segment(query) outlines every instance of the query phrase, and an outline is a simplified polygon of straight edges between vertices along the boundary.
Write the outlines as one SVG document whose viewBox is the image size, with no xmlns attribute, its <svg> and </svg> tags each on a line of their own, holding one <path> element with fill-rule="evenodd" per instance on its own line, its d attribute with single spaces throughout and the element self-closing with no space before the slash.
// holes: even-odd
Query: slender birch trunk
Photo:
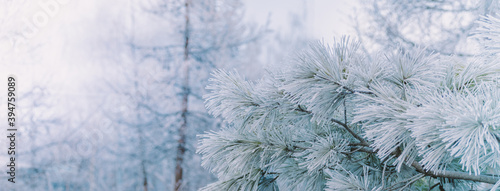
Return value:
<svg viewBox="0 0 500 191">
<path fill-rule="evenodd" d="M 189 57 L 189 22 L 190 24 L 189 12 L 190 0 L 185 0 L 185 28 L 184 35 L 185 39 L 184 48 L 184 61 L 182 66 L 182 70 L 184 75 L 182 88 L 183 90 L 182 100 L 181 117 L 182 119 L 180 127 L 178 130 L 179 135 L 177 152 L 175 174 L 175 191 L 179 191 L 182 189 L 183 177 L 183 168 L 184 156 L 186 148 L 185 144 L 186 140 L 187 117 L 188 107 L 188 98 L 190 90 L 189 81 L 189 64 L 190 66 Z"/>
</svg>

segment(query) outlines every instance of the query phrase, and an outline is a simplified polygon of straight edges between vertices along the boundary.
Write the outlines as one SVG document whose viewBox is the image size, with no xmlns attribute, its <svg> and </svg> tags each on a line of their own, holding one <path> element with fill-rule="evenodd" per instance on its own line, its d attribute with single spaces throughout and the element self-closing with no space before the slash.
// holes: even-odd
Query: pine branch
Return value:
<svg viewBox="0 0 500 191">
<path fill-rule="evenodd" d="M 435 184 L 429 188 L 429 191 L 436 187 L 440 185 L 440 183 L 437 183 Z"/>
<path fill-rule="evenodd" d="M 339 125 L 340 125 L 354 137 L 358 140 L 359 140 L 362 145 L 365 146 L 369 146 L 371 145 L 360 136 L 353 131 L 352 130 L 348 125 L 340 121 L 335 119 L 331 119 L 331 121 Z"/>
<path fill-rule="evenodd" d="M 369 91 L 354 90 L 339 83 L 339 82 L 329 79 L 326 78 L 321 76 L 315 76 L 317 77 L 324 80 L 328 81 L 340 87 L 348 92 L 349 92 L 349 94 L 359 93 L 360 94 L 367 94 L 369 95 L 374 93 Z"/>
<path fill-rule="evenodd" d="M 360 152 L 369 153 L 377 153 L 370 148 L 360 147 L 357 148 L 351 147 L 351 152 L 347 153 L 344 154 L 348 154 L 360 151 Z"/>
<path fill-rule="evenodd" d="M 487 183 L 494 184 L 500 180 L 500 177 L 491 176 L 487 175 L 472 175 L 464 172 L 448 171 L 437 172 L 433 171 L 428 171 L 424 170 L 422 166 L 415 160 L 412 164 L 416 171 L 425 175 L 430 176 L 435 178 L 440 177 L 440 178 L 457 179 L 467 180 Z M 335 119 L 331 119 L 331 121 L 341 126 L 361 143 L 350 143 L 356 145 L 369 147 L 371 148 L 369 143 L 363 138 L 357 134 L 346 124 L 340 121 Z M 364 148 L 355 150 L 363 152 L 372 153 L 376 151 Z M 298 111 L 305 112 L 311 114 L 311 112 L 303 109 L 302 106 L 295 110 Z M 400 152 L 393 152 L 391 154 L 397 157 L 400 155 Z"/>
<path fill-rule="evenodd" d="M 350 129 L 348 125 L 340 121 L 335 119 L 331 119 L 331 121 L 341 126 L 347 131 L 354 137 L 358 140 L 359 140 L 361 145 L 370 147 L 369 146 L 371 145 L 360 136 Z M 299 105 L 299 107 L 294 111 L 306 112 L 304 113 L 312 114 L 312 112 L 304 109 Z"/>
<path fill-rule="evenodd" d="M 412 165 L 416 170 L 418 172 L 427 175 L 425 176 L 430 176 L 434 178 L 441 177 L 439 178 L 457 179 L 474 181 L 487 183 L 494 184 L 500 180 L 500 176 L 496 176 L 480 175 L 474 175 L 467 173 L 463 172 L 449 171 L 446 170 L 438 172 L 432 171 L 425 171 L 420 164 L 416 161 L 415 160 L 412 164 Z"/>
</svg>

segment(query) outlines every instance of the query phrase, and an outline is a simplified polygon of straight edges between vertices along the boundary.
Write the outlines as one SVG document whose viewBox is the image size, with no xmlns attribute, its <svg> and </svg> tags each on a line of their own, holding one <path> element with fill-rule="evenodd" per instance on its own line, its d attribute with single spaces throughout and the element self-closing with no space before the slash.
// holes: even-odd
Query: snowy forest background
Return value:
<svg viewBox="0 0 500 191">
<path fill-rule="evenodd" d="M 8 183 L 6 173 L 0 173 L 0 190 L 197 190 L 218 179 L 201 166 L 201 156 L 196 153 L 200 134 L 225 126 L 223 121 L 208 114 L 203 99 L 212 72 L 216 69 L 236 70 L 248 79 L 256 80 L 269 70 L 279 70 L 281 64 L 312 40 L 321 39 L 329 43 L 345 34 L 361 41 L 361 50 L 368 54 L 381 50 L 389 51 L 404 47 L 411 49 L 423 47 L 442 56 L 456 56 L 470 58 L 481 49 L 478 40 L 469 38 L 477 28 L 477 22 L 482 16 L 498 14 L 498 2 L 490 0 L 440 0 L 407 1 L 387 0 L 380 1 L 300 0 L 287 1 L 237 0 L 171 0 L 77 1 L 49 0 L 29 1 L 0 0 L 0 62 L 2 79 L 13 73 L 18 79 L 18 160 L 16 184 Z M 1 149 L 0 164 L 8 161 L 6 153 Z M 8 147 L 7 139 L 1 138 L 2 149 Z M 0 121 L 6 121 L 6 115 L 1 115 Z M 0 88 L 7 89 L 6 80 Z M 6 103 L 1 101 L 1 107 L 6 108 Z"/>
</svg>

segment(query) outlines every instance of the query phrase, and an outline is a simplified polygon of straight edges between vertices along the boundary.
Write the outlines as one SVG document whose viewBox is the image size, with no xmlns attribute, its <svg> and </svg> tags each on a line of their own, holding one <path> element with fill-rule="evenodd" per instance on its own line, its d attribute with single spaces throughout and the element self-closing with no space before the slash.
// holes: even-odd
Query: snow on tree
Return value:
<svg viewBox="0 0 500 191">
<path fill-rule="evenodd" d="M 111 62 L 116 63 L 110 70 L 111 74 L 104 88 L 110 95 L 106 107 L 106 115 L 114 124 L 119 133 L 114 153 L 121 164 L 115 166 L 111 172 L 120 174 L 116 184 L 124 188 L 133 188 L 137 190 L 195 190 L 213 181 L 214 177 L 200 166 L 201 156 L 195 153 L 197 142 L 196 135 L 204 131 L 218 128 L 220 120 L 211 118 L 204 107 L 202 96 L 211 71 L 215 68 L 247 61 L 247 56 L 259 53 L 252 49 L 258 49 L 263 32 L 253 28 L 244 22 L 239 22 L 243 16 L 243 5 L 241 1 L 199 0 L 167 0 L 141 1 L 131 0 L 124 7 L 120 16 L 127 15 L 121 38 L 115 41 L 117 49 Z M 240 56 L 243 51 L 249 55 Z"/>
<path fill-rule="evenodd" d="M 488 189 L 495 190 L 500 186 L 500 92 L 499 88 L 500 64 L 494 51 L 498 51 L 499 38 L 495 36 L 500 26 L 498 18 L 485 16 L 475 37 L 488 40 L 485 52 L 471 60 L 463 57 L 441 58 L 421 47 L 377 54 L 370 62 L 365 52 L 359 50 L 360 43 L 344 37 L 330 46 L 321 42 L 312 43 L 294 56 L 282 70 L 271 72 L 261 80 L 254 82 L 247 81 L 235 71 L 217 70 L 208 88 L 212 92 L 205 96 L 206 106 L 211 114 L 224 119 L 226 126 L 219 131 L 213 131 L 203 134 L 198 152 L 203 155 L 202 165 L 218 176 L 219 180 L 200 190 L 431 190 L 435 188 L 450 190 Z"/>
<path fill-rule="evenodd" d="M 477 44 L 473 38 L 468 38 L 471 31 L 474 31 L 477 26 L 475 21 L 482 16 L 496 13 L 499 7 L 498 1 L 488 0 L 442 0 L 438 1 L 432 0 L 413 1 L 405 0 L 385 0 L 381 1 L 373 1 L 370 3 L 363 3 L 364 11 L 356 15 L 356 28 L 359 37 L 368 51 L 379 50 L 396 49 L 401 46 L 406 48 L 419 47 L 426 47 L 426 51 L 439 53 L 443 55 L 473 56 L 476 51 L 472 48 Z"/>
</svg>

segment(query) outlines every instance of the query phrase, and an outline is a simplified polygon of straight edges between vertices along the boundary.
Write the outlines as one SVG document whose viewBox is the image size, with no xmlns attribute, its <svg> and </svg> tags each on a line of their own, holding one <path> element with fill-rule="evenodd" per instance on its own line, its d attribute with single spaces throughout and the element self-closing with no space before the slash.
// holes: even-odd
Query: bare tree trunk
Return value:
<svg viewBox="0 0 500 191">
<path fill-rule="evenodd" d="M 145 166 L 144 162 L 145 164 L 144 160 L 140 163 L 142 163 L 141 166 L 142 164 L 142 169 L 144 177 L 143 182 L 144 191 L 148 191 L 148 187 L 147 184 L 148 186 L 147 178 L 147 174 Z"/>
<path fill-rule="evenodd" d="M 187 121 L 188 103 L 188 98 L 190 90 L 189 83 L 189 64 L 190 66 L 189 59 L 189 21 L 190 23 L 189 12 L 190 0 L 185 0 L 185 29 L 184 34 L 185 38 L 184 51 L 184 62 L 182 66 L 182 70 L 184 74 L 183 84 L 182 89 L 183 89 L 182 100 L 181 116 L 182 120 L 180 127 L 178 130 L 179 137 L 178 144 L 176 161 L 175 176 L 175 191 L 180 191 L 182 186 L 183 178 L 183 170 L 182 166 L 184 161 L 184 154 L 186 150 L 185 142 L 186 136 Z"/>
<path fill-rule="evenodd" d="M 148 186 L 147 188 L 148 182 L 147 183 L 148 176 L 147 178 L 146 161 L 146 155 L 145 151 L 146 147 L 144 140 L 144 133 L 141 126 L 139 125 L 136 126 L 139 140 L 140 155 L 139 155 L 141 162 L 141 170 L 143 174 L 143 185 L 144 191 L 148 191 Z M 138 82 L 139 78 L 138 73 L 137 63 L 135 63 L 134 64 L 134 88 L 136 95 L 136 96 L 140 96 L 139 90 L 139 86 Z M 136 111 L 136 121 L 142 121 L 139 119 L 141 119 L 140 115 L 138 111 Z M 135 50 L 136 49 L 132 48 L 132 52 L 134 61 L 135 62 Z M 137 110 L 139 109 L 138 107 Z"/>
<path fill-rule="evenodd" d="M 148 191 L 148 184 L 147 179 L 148 181 L 146 166 L 146 155 L 145 151 L 146 147 L 144 140 L 144 133 L 141 126 L 139 125 L 136 126 L 139 140 L 140 155 L 139 155 L 141 162 L 141 169 L 143 176 L 143 185 L 144 191 Z M 138 72 L 137 63 L 135 63 L 134 64 L 134 88 L 136 95 L 136 96 L 140 96 L 138 80 L 139 80 L 138 76 Z M 141 119 L 139 112 L 136 112 L 136 120 L 141 122 L 140 117 Z M 135 50 L 136 49 L 132 49 L 132 53 L 135 55 Z M 134 61 L 135 62 L 135 56 L 134 56 L 133 55 Z"/>
<path fill-rule="evenodd" d="M 131 0 L 130 3 L 131 18 L 130 31 L 130 35 L 128 40 L 130 45 L 130 49 L 133 63 L 134 79 L 134 92 L 135 96 L 140 97 L 139 82 L 138 65 L 136 57 L 136 48 L 133 44 L 135 43 L 134 36 L 135 38 L 135 17 L 134 0 Z M 141 118 L 137 106 L 136 117 L 136 124 L 137 122 L 136 128 L 139 140 L 139 146 L 140 150 L 139 154 L 141 165 L 140 167 L 143 175 L 142 184 L 144 191 L 148 191 L 148 177 L 146 165 L 146 155 L 145 151 L 146 147 L 144 140 L 142 128 L 139 124 L 140 118 Z"/>
</svg>

